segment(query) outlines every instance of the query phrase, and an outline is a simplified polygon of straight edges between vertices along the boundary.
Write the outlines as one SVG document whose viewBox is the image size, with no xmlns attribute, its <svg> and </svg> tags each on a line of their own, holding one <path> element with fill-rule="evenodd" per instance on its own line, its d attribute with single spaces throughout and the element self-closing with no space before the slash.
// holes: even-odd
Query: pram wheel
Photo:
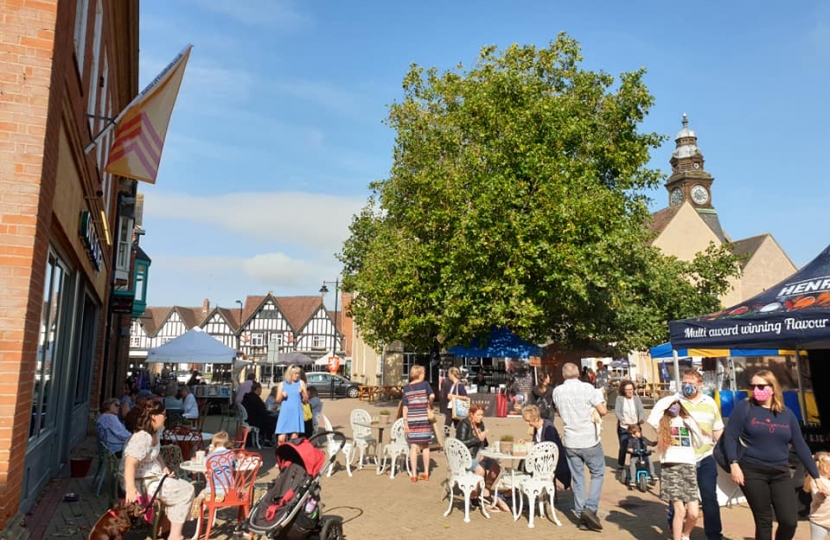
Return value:
<svg viewBox="0 0 830 540">
<path fill-rule="evenodd" d="M 342 524 L 341 520 L 336 518 L 322 518 L 322 526 L 319 535 L 319 540 L 343 540 L 344 538 Z"/>
</svg>

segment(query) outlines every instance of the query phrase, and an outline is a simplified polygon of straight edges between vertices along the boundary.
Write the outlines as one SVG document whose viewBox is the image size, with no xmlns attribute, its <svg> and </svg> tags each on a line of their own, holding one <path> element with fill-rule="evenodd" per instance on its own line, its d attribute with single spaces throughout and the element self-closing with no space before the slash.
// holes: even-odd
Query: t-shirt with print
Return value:
<svg viewBox="0 0 830 540">
<path fill-rule="evenodd" d="M 696 464 L 695 443 L 699 441 L 700 433 L 693 420 L 686 420 L 679 416 L 671 419 L 670 424 L 670 444 L 660 458 L 661 463 L 672 464 Z"/>
</svg>

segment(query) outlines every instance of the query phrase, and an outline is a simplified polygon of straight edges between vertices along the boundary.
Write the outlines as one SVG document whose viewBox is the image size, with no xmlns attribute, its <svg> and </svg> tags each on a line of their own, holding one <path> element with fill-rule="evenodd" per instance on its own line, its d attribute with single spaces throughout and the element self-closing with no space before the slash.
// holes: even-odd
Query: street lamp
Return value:
<svg viewBox="0 0 830 540">
<path fill-rule="evenodd" d="M 339 297 L 338 293 L 339 289 L 339 277 L 333 282 L 324 280 L 321 288 L 319 292 L 323 295 L 328 293 L 327 283 L 334 283 L 334 292 L 335 296 L 333 330 L 332 335 L 333 339 L 332 350 L 332 355 L 336 356 L 337 354 L 336 347 L 337 349 L 337 325 L 338 303 Z M 332 400 L 336 399 L 335 390 L 334 378 L 332 375 L 331 380 L 331 398 Z"/>
</svg>

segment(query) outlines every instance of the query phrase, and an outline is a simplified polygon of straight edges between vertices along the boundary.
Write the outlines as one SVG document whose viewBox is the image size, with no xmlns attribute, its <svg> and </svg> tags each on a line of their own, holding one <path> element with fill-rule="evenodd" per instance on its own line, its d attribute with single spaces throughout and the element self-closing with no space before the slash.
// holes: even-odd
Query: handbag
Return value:
<svg viewBox="0 0 830 540">
<path fill-rule="evenodd" d="M 313 419 L 313 413 L 311 407 L 309 403 L 304 403 L 302 404 L 303 410 L 303 417 L 304 421 L 308 421 Z"/>
<path fill-rule="evenodd" d="M 713 456 L 717 464 L 726 472 L 731 473 L 731 465 L 726 456 L 724 444 L 725 436 L 722 435 L 718 440 L 713 449 Z M 739 436 L 738 440 L 737 455 L 738 462 L 742 459 L 746 446 L 745 442 Z"/>
<path fill-rule="evenodd" d="M 428 419 L 431 424 L 435 424 L 437 421 L 434 411 L 432 407 L 428 407 L 427 409 L 427 413 Z"/>
<path fill-rule="evenodd" d="M 450 402 L 451 416 L 453 420 L 462 420 L 468 417 L 470 406 L 470 401 L 468 397 L 456 395 L 450 395 Z"/>
</svg>

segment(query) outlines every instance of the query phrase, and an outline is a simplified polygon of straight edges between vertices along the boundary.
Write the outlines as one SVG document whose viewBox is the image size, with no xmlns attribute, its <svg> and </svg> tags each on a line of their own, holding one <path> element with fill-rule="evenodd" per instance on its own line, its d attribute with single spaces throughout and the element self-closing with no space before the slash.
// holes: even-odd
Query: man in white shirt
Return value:
<svg viewBox="0 0 830 540">
<path fill-rule="evenodd" d="M 241 404 L 243 399 L 244 395 L 250 392 L 256 377 L 254 373 L 249 373 L 247 376 L 246 381 L 240 384 L 235 398 L 235 402 L 237 405 Z"/>
<path fill-rule="evenodd" d="M 182 397 L 184 413 L 183 414 L 184 419 L 197 420 L 199 417 L 199 413 L 197 401 L 195 397 L 187 386 L 183 386 L 180 391 Z"/>
<path fill-rule="evenodd" d="M 724 423 L 718 406 L 714 399 L 702 393 L 703 377 L 699 372 L 693 369 L 687 369 L 682 376 L 680 393 L 660 399 L 654 406 L 647 422 L 656 429 L 664 410 L 675 400 L 679 400 L 682 406 L 696 422 L 703 434 L 704 443 L 695 449 L 697 478 L 704 521 L 704 529 L 707 540 L 722 540 L 722 524 L 719 504 L 717 498 L 717 465 L 712 454 L 715 444 L 724 431 Z M 669 512 L 671 522 L 673 509 L 670 505 Z"/>
<path fill-rule="evenodd" d="M 563 444 L 572 477 L 572 487 L 574 495 L 574 510 L 588 529 L 598 531 L 603 528 L 597 515 L 599 500 L 603 486 L 605 467 L 605 458 L 600 439 L 600 431 L 596 420 L 608 413 L 603 396 L 593 385 L 579 381 L 580 370 L 574 363 L 566 363 L 561 370 L 565 381 L 553 390 L 553 401 L 564 423 Z M 586 500 L 585 469 L 587 465 L 591 476 L 589 493 Z"/>
</svg>

